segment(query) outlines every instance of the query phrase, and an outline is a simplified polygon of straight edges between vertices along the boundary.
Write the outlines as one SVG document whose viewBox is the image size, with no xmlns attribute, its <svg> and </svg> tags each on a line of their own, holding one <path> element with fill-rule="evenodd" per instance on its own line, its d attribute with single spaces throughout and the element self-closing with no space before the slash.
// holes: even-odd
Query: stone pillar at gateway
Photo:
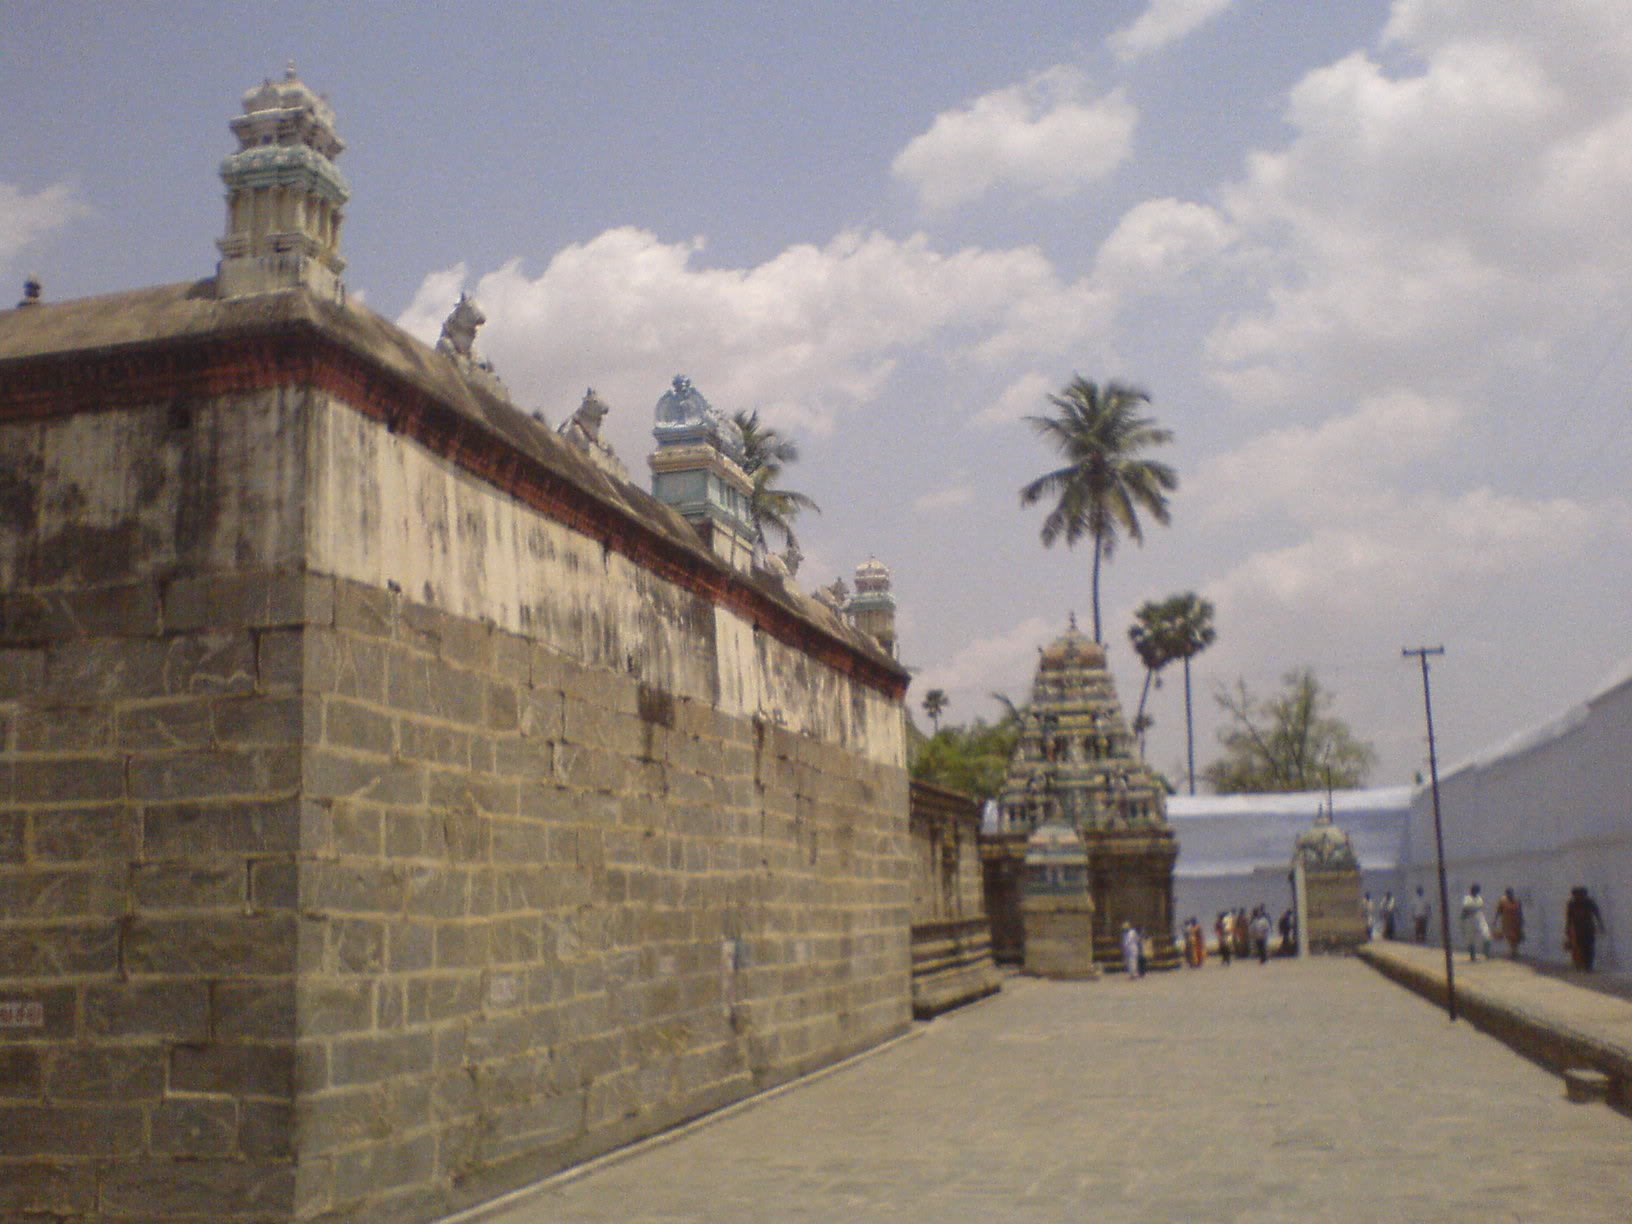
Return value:
<svg viewBox="0 0 1632 1224">
<path fill-rule="evenodd" d="M 1153 967 L 1173 967 L 1180 962 L 1173 936 L 1172 879 L 1178 846 L 1165 817 L 1165 789 L 1139 757 L 1121 710 L 1103 648 L 1080 632 L 1073 616 L 1066 633 L 1042 650 L 1032 691 L 1000 801 L 1006 827 L 1013 832 L 1028 832 L 1053 821 L 1079 831 L 1089 858 L 1090 893 L 1094 907 L 1093 956 L 1096 963 L 1113 971 L 1122 965 L 1115 935 L 1127 921 L 1153 940 Z M 984 856 L 987 871 L 1002 874 L 998 844 L 1009 853 L 1025 854 L 1025 840 L 1014 838 L 993 844 Z"/>
</svg>

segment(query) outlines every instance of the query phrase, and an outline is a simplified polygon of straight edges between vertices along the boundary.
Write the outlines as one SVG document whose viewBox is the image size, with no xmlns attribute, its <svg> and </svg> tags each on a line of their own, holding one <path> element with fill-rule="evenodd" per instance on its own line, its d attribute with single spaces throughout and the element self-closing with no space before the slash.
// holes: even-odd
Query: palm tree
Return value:
<svg viewBox="0 0 1632 1224">
<path fill-rule="evenodd" d="M 1017 704 L 1003 692 L 991 691 L 988 695 L 1002 707 L 1002 713 L 997 723 L 998 727 L 1011 727 L 1018 728 L 1023 722 L 1029 710 L 1029 706 Z"/>
<path fill-rule="evenodd" d="M 1145 713 L 1148 696 L 1153 682 L 1160 688 L 1159 673 L 1176 657 L 1171 651 L 1173 627 L 1167 610 L 1172 601 L 1147 601 L 1136 610 L 1134 623 L 1128 629 L 1130 641 L 1146 669 L 1146 673 L 1136 714 L 1133 723 L 1134 734 L 1138 737 L 1142 756 L 1146 731 L 1152 723 Z"/>
<path fill-rule="evenodd" d="M 1186 592 L 1166 600 L 1170 630 L 1168 649 L 1171 657 L 1182 660 L 1184 668 L 1189 794 L 1195 795 L 1194 747 L 1190 659 L 1216 641 L 1216 631 L 1212 623 L 1214 607 L 1210 601 L 1201 598 L 1193 592 Z"/>
<path fill-rule="evenodd" d="M 780 435 L 776 429 L 761 424 L 758 411 L 734 413 L 732 420 L 738 432 L 743 457 L 740 465 L 751 480 L 749 515 L 756 547 L 769 550 L 768 533 L 780 534 L 785 547 L 795 543 L 792 521 L 804 510 L 821 511 L 816 502 L 804 493 L 774 487 L 785 465 L 798 459 L 798 448 L 794 442 Z"/>
<path fill-rule="evenodd" d="M 951 702 L 945 692 L 937 688 L 927 692 L 922 703 L 923 709 L 931 721 L 936 735 L 939 730 L 939 719 Z"/>
<path fill-rule="evenodd" d="M 1048 498 L 1058 500 L 1043 522 L 1040 536 L 1046 548 L 1062 536 L 1068 547 L 1085 536 L 1094 540 L 1092 587 L 1094 641 L 1102 642 L 1099 588 L 1101 562 L 1111 557 L 1123 532 L 1136 543 L 1142 543 L 1141 509 L 1163 525 L 1170 519 L 1166 494 L 1177 487 L 1177 474 L 1166 464 L 1139 456 L 1142 451 L 1171 441 L 1172 434 L 1140 411 L 1150 398 L 1144 391 L 1111 382 L 1102 388 L 1078 375 L 1059 394 L 1048 397 L 1060 415 L 1026 419 L 1065 460 L 1065 465 L 1029 483 L 1020 492 L 1022 506 Z"/>
</svg>

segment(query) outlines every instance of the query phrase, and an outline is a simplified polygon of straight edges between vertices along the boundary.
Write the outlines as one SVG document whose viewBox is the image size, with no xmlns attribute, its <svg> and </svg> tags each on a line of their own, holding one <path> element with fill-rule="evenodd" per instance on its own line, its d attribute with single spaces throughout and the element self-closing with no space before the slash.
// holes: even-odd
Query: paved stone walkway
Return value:
<svg viewBox="0 0 1632 1224">
<path fill-rule="evenodd" d="M 1543 1031 L 1570 1031 L 1617 1052 L 1622 1066 L 1632 1062 L 1632 1007 L 1626 990 L 1627 974 L 1595 974 L 1537 966 L 1499 956 L 1470 961 L 1466 953 L 1454 954 L 1454 975 L 1459 995 L 1465 1000 L 1482 999 L 1531 1020 Z M 1363 954 L 1409 966 L 1414 973 L 1429 978 L 1442 990 L 1445 979 L 1443 950 L 1439 948 L 1394 942 L 1368 944 Z"/>
<path fill-rule="evenodd" d="M 1353 960 L 1315 959 L 1177 971 L 1136 982 L 1059 983 L 1009 978 L 1000 997 L 926 1025 L 913 1040 L 575 1178 L 557 1181 L 485 1218 L 484 1224 L 777 1224 L 784 1221 L 1056 1222 L 1402 1222 L 1623 1224 L 1632 1217 L 1632 1121 L 1605 1106 L 1568 1104 L 1561 1081 Z"/>
</svg>

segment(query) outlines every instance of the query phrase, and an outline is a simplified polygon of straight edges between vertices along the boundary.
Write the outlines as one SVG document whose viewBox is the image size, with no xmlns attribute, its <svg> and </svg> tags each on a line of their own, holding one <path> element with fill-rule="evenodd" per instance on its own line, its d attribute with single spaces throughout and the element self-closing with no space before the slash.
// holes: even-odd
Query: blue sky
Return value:
<svg viewBox="0 0 1632 1224">
<path fill-rule="evenodd" d="M 491 320 L 478 339 L 522 407 L 561 421 L 591 383 L 613 408 L 606 430 L 631 471 L 643 473 L 653 403 L 679 372 L 727 411 L 753 407 L 803 443 L 790 480 L 824 507 L 800 526 L 810 587 L 876 554 L 895 571 L 904 661 L 952 696 L 951 719 L 995 712 L 988 691 L 1025 696 L 1038 646 L 1088 611 L 1088 551 L 1043 550 L 1016 490 L 1051 461 L 1021 420 L 1075 373 L 1145 386 L 1181 476 L 1171 525 L 1118 552 L 1103 579 L 1107 635 L 1125 703 L 1136 702 L 1140 675 L 1124 632 L 1139 602 L 1194 588 L 1218 604 L 1219 643 L 1197 661 L 1198 758 L 1213 754 L 1210 687 L 1240 677 L 1267 691 L 1289 667 L 1308 664 L 1337 696 L 1337 711 L 1380 750 L 1377 783 L 1407 782 L 1423 761 L 1420 679 L 1399 648 L 1444 642 L 1434 696 L 1444 759 L 1466 756 L 1583 698 L 1629 655 L 1632 243 L 1624 219 L 1632 176 L 1632 27 L 1619 0 L 1349 0 L 1131 0 L 1099 4 L 121 4 L 0 2 L 13 121 L 0 127 L 0 288 L 37 272 L 54 299 L 210 275 L 223 222 L 218 167 L 241 92 L 289 61 L 335 104 L 353 196 L 344 236 L 348 286 L 373 308 L 430 339 L 461 288 L 475 293 Z M 1183 756 L 1182 699 L 1172 682 L 1155 696 L 1152 763 L 1177 776 Z"/>
</svg>

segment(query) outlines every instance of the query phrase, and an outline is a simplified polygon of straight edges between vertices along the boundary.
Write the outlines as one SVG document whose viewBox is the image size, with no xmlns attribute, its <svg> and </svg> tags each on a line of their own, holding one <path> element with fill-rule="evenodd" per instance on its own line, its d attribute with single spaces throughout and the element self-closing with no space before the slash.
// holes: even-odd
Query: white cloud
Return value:
<svg viewBox="0 0 1632 1224">
<path fill-rule="evenodd" d="M 973 490 L 965 484 L 955 483 L 950 486 L 915 498 L 912 504 L 914 511 L 921 514 L 932 514 L 954 509 L 969 504 L 973 499 Z M 956 482 L 961 482 L 967 478 L 967 472 L 956 472 L 949 479 Z"/>
<path fill-rule="evenodd" d="M 1421 755 L 1420 691 L 1399 657 L 1403 646 L 1446 644 L 1446 692 L 1435 691 L 1439 727 L 1462 753 L 1529 723 L 1547 708 L 1533 705 L 1536 688 L 1554 685 L 1553 674 L 1571 665 L 1571 650 L 1595 651 L 1615 635 L 1613 613 L 1605 624 L 1579 620 L 1580 604 L 1565 594 L 1600 558 L 1624 555 L 1632 532 L 1632 503 L 1623 497 L 1526 499 L 1481 488 L 1462 494 L 1429 493 L 1378 498 L 1363 515 L 1346 515 L 1338 508 L 1291 545 L 1253 550 L 1202 589 L 1216 605 L 1219 641 L 1204 658 L 1208 684 L 1239 675 L 1261 691 L 1273 688 L 1288 667 L 1308 663 L 1340 701 L 1339 713 L 1381 751 L 1384 783 L 1407 779 Z M 1539 673 L 1526 656 L 1529 638 L 1514 627 L 1544 624 L 1543 639 L 1570 638 L 1571 646 L 1549 654 Z M 1198 703 L 1198 758 L 1208 759 L 1217 715 L 1210 702 Z M 1606 572 L 1610 608 L 1628 593 L 1625 580 Z M 1548 700 L 1565 700 L 1568 688 Z"/>
<path fill-rule="evenodd" d="M 1632 277 L 1632 236 L 1621 221 L 1632 178 L 1632 62 L 1632 41 L 1603 5 L 1485 5 L 1416 0 L 1395 5 L 1389 40 L 1411 54 L 1411 69 L 1392 71 L 1362 52 L 1310 73 L 1291 92 L 1287 116 L 1296 134 L 1284 148 L 1251 156 L 1244 179 L 1223 193 L 1226 213 L 1269 265 L 1285 270 L 1262 305 L 1226 318 L 1208 341 L 1215 372 L 1229 389 L 1279 382 L 1284 394 L 1321 394 L 1326 387 L 1384 381 L 1455 393 L 1499 370 L 1540 369 L 1558 344 L 1605 308 L 1625 311 Z M 1554 25 L 1573 31 L 1561 41 Z"/>
<path fill-rule="evenodd" d="M 1593 550 L 1624 538 L 1630 522 L 1628 502 L 1617 497 L 1590 502 L 1567 498 L 1531 500 L 1480 489 L 1454 496 L 1435 493 L 1374 503 L 1365 517 L 1334 514 L 1294 545 L 1251 553 L 1208 590 L 1231 609 L 1251 605 L 1254 617 L 1287 613 L 1327 627 L 1338 617 L 1353 627 L 1362 608 L 1386 621 L 1441 605 L 1448 594 L 1475 584 L 1496 583 L 1529 565 L 1591 555 Z"/>
<path fill-rule="evenodd" d="M 0 263 L 8 263 L 27 248 L 90 211 L 88 207 L 76 197 L 74 189 L 68 184 L 54 184 L 30 195 L 10 183 L 0 182 Z"/>
<path fill-rule="evenodd" d="M 1235 229 L 1215 208 L 1164 197 L 1146 201 L 1129 210 L 1100 247 L 1095 263 L 1095 279 L 1102 288 L 1120 292 L 1147 293 L 1163 290 L 1182 280 L 1225 251 L 1235 237 Z"/>
<path fill-rule="evenodd" d="M 1042 373 L 1030 372 L 1011 382 L 993 403 L 974 415 L 973 423 L 984 428 L 1008 428 L 1029 415 L 1040 415 L 1047 411 L 1046 397 L 1057 390 L 1057 381 Z"/>
<path fill-rule="evenodd" d="M 1150 0 L 1148 6 L 1132 23 L 1114 32 L 1107 41 L 1111 49 L 1124 62 L 1132 61 L 1161 49 L 1183 38 L 1230 7 L 1233 0 Z"/>
<path fill-rule="evenodd" d="M 1288 425 L 1270 429 L 1234 449 L 1205 459 L 1185 482 L 1185 493 L 1200 515 L 1215 526 L 1260 515 L 1277 513 L 1307 523 L 1360 512 L 1387 479 L 1407 467 L 1429 460 L 1454 438 L 1467 413 L 1458 402 L 1403 390 L 1366 397 L 1353 412 L 1336 415 L 1317 426 Z"/>
<path fill-rule="evenodd" d="M 967 642 L 946 662 L 924 668 L 913 684 L 914 692 L 921 693 L 939 687 L 951 697 L 953 708 L 952 721 L 964 722 L 990 703 L 989 693 L 1002 692 L 1017 704 L 1027 701 L 1030 692 L 1017 690 L 1017 682 L 1028 685 L 1035 671 L 1038 651 L 1065 628 L 1035 616 L 1022 620 L 1001 633 Z"/>
<path fill-rule="evenodd" d="M 463 264 L 428 275 L 398 323 L 429 343 L 462 287 L 469 287 L 489 319 L 476 340 L 524 408 L 542 407 L 553 422 L 561 420 L 591 384 L 614 409 L 606 427 L 627 463 L 649 448 L 650 408 L 675 373 L 686 373 L 721 409 L 759 408 L 772 422 L 806 436 L 830 430 L 841 415 L 875 402 L 902 354 L 927 350 L 948 363 L 1000 363 L 1046 346 L 1082 349 L 1107 318 L 1094 292 L 1063 281 L 1036 248 L 936 250 L 922 234 L 899 240 L 874 232 L 845 232 L 822 247 L 801 243 L 752 268 L 702 267 L 700 240 L 668 244 L 644 229 L 619 228 L 559 251 L 539 275 L 528 275 L 518 258 L 474 280 Z"/>
<path fill-rule="evenodd" d="M 894 159 L 892 173 L 916 189 L 925 208 L 943 209 L 972 201 L 999 187 L 1047 198 L 1062 198 L 1110 174 L 1130 153 L 1138 112 L 1120 88 L 1097 98 L 1085 98 L 1086 82 L 1077 70 L 1062 66 L 1043 71 L 1023 83 L 983 95 L 965 107 L 939 114 L 928 131 L 914 138 Z"/>
</svg>

